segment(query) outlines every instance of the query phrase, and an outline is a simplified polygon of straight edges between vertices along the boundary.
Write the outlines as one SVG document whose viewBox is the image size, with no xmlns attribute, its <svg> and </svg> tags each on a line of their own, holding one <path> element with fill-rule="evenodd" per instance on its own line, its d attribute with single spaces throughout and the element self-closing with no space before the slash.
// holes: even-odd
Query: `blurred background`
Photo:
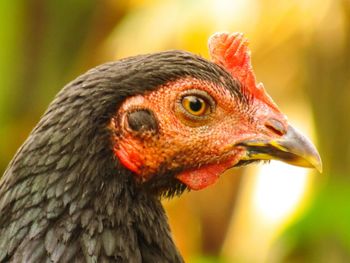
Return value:
<svg viewBox="0 0 350 263">
<path fill-rule="evenodd" d="M 223 175 L 217 184 L 202 191 L 186 193 L 180 198 L 164 201 L 175 239 L 187 262 L 237 262 L 241 263 L 274 262 L 350 262 L 350 145 L 349 141 L 350 111 L 350 0 L 295 0 L 291 1 L 253 0 L 64 0 L 57 1 L 39 0 L 24 0 L 0 1 L 0 174 L 36 123 L 54 96 L 65 84 L 90 68 L 104 62 L 134 55 L 170 49 L 184 49 L 208 58 L 207 38 L 216 31 L 243 32 L 250 39 L 253 63 L 258 81 L 262 81 L 269 93 L 294 125 L 310 136 L 317 146 L 323 159 L 324 174 L 275 162 L 230 171 Z"/>
</svg>

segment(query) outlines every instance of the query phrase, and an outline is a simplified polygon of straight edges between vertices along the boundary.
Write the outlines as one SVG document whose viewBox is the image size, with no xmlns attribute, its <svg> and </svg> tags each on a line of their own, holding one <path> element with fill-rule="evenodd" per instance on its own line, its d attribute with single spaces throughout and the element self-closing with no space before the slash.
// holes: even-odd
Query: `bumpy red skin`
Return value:
<svg viewBox="0 0 350 263">
<path fill-rule="evenodd" d="M 216 87 L 211 83 L 207 83 L 194 79 L 184 79 L 170 83 L 145 96 L 137 96 L 127 99 L 119 110 L 118 115 L 123 116 L 128 112 L 138 108 L 147 109 L 152 109 L 158 119 L 159 131 L 156 136 L 135 136 L 134 132 L 129 130 L 123 117 L 120 120 L 122 132 L 122 137 L 117 139 L 116 147 L 116 154 L 122 163 L 131 170 L 140 176 L 143 180 L 147 180 L 151 175 L 158 173 L 159 166 L 171 170 L 178 168 L 188 168 L 177 176 L 193 189 L 200 189 L 216 181 L 217 177 L 226 169 L 233 166 L 239 159 L 240 149 L 233 149 L 233 138 L 240 138 L 243 133 L 246 138 L 255 136 L 250 126 L 241 124 L 249 122 L 242 120 L 244 113 L 237 113 L 242 109 L 232 100 L 222 100 L 232 96 L 224 87 Z M 182 112 L 180 103 L 181 97 L 189 90 L 199 90 L 207 92 L 216 102 L 216 106 L 209 118 L 202 121 L 192 121 Z M 206 166 L 199 168 L 202 164 Z M 240 115 L 240 119 L 235 118 Z"/>
<path fill-rule="evenodd" d="M 237 144 L 243 141 L 253 139 L 274 139 L 281 135 L 270 129 L 266 125 L 270 119 L 276 119 L 286 128 L 288 124 L 285 116 L 280 112 L 275 104 L 265 91 L 262 84 L 256 84 L 250 61 L 250 55 L 247 45 L 241 34 L 230 35 L 224 33 L 214 35 L 209 42 L 209 46 L 212 58 L 214 62 L 226 68 L 245 88 L 244 92 L 251 98 L 250 105 L 243 105 L 224 87 L 211 83 L 192 78 L 180 79 L 160 87 L 154 91 L 142 96 L 140 95 L 128 98 L 122 105 L 112 120 L 111 127 L 119 136 L 114 139 L 114 152 L 123 165 L 135 173 L 141 182 L 160 172 L 159 169 L 174 170 L 180 168 L 183 172 L 179 173 L 176 177 L 190 188 L 196 190 L 202 189 L 214 183 L 224 171 L 238 163 L 244 154 L 245 149 Z M 183 96 L 192 90 L 199 90 L 208 94 L 215 101 L 215 106 L 211 114 L 203 120 L 192 120 L 184 114 L 180 101 Z M 150 109 L 156 117 L 159 125 L 157 134 L 137 134 L 129 128 L 125 120 L 126 113 L 137 109 Z"/>
<path fill-rule="evenodd" d="M 267 107 L 259 106 L 259 113 L 254 113 L 254 106 L 249 107 L 248 113 L 247 108 L 240 104 L 227 89 L 195 79 L 183 79 L 168 84 L 144 96 L 139 95 L 127 99 L 120 108 L 117 114 L 118 118 L 113 120 L 113 126 L 120 134 L 115 143 L 115 152 L 122 164 L 138 175 L 142 182 L 158 172 L 159 166 L 170 171 L 180 167 L 185 170 L 176 177 L 192 189 L 198 190 L 214 183 L 223 172 L 237 163 L 244 152 L 243 148 L 236 146 L 238 142 L 265 136 L 269 137 L 277 135 L 266 128 L 264 119 L 271 118 L 271 110 Z M 202 121 L 193 121 L 188 119 L 181 109 L 180 101 L 182 96 L 189 90 L 199 90 L 207 92 L 214 100 L 216 104 L 215 108 L 208 118 Z M 136 109 L 151 109 L 157 118 L 159 129 L 157 135 L 143 134 L 137 134 L 128 128 L 125 119 L 126 113 Z"/>
</svg>

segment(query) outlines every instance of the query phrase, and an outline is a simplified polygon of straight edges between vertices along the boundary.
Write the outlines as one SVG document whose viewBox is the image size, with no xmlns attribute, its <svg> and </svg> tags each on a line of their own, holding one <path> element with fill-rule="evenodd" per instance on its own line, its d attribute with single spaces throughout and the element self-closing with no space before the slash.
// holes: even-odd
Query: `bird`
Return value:
<svg viewBox="0 0 350 263">
<path fill-rule="evenodd" d="M 209 37 L 210 60 L 182 50 L 173 50 L 130 57 L 103 64 L 88 71 L 69 83 L 58 93 L 26 140 L 10 162 L 0 181 L 0 262 L 185 262 L 173 240 L 165 211 L 161 203 L 162 198 L 173 198 L 188 190 L 201 190 L 215 183 L 225 170 L 256 162 L 274 159 L 302 167 L 313 167 L 321 171 L 322 165 L 320 156 L 312 142 L 293 127 L 266 91 L 262 83 L 257 83 L 252 66 L 248 41 L 242 33 L 218 32 Z"/>
</svg>

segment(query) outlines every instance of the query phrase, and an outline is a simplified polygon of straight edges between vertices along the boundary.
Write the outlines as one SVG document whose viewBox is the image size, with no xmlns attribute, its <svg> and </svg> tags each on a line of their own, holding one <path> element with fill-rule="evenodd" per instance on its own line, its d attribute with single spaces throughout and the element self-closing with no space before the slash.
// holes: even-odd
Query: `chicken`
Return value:
<svg viewBox="0 0 350 263">
<path fill-rule="evenodd" d="M 180 195 L 186 189 L 199 190 L 213 184 L 226 169 L 261 160 L 278 159 L 294 165 L 321 168 L 321 160 L 313 144 L 293 128 L 260 84 L 256 83 L 246 39 L 240 34 L 217 33 L 210 38 L 209 45 L 212 62 L 185 51 L 169 51 L 146 55 L 141 55 L 101 65 L 80 76 L 62 89 L 8 166 L 0 182 L 0 262 L 184 262 L 173 241 L 165 213 L 160 201 L 163 196 L 170 197 Z"/>
</svg>

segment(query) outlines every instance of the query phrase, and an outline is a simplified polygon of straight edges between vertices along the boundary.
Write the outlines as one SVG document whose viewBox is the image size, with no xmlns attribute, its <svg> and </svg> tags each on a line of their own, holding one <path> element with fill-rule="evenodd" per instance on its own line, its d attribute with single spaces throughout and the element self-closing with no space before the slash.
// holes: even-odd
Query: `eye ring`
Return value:
<svg viewBox="0 0 350 263">
<path fill-rule="evenodd" d="M 179 101 L 180 107 L 183 113 L 189 118 L 197 120 L 203 118 L 207 117 L 209 115 L 214 111 L 215 105 L 213 98 L 204 91 L 200 90 L 189 90 L 182 94 L 182 96 Z"/>
</svg>

